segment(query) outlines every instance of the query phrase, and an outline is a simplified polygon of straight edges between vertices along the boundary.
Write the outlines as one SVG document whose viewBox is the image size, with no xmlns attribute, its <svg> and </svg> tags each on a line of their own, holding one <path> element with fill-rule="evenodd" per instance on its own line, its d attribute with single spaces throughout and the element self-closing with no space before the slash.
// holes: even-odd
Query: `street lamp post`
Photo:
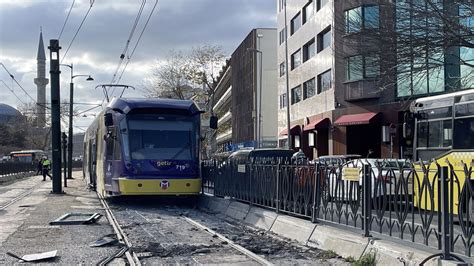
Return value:
<svg viewBox="0 0 474 266">
<path fill-rule="evenodd" d="M 74 86 L 73 79 L 77 77 L 89 77 L 85 80 L 89 81 L 93 81 L 94 79 L 89 75 L 74 75 L 73 72 L 73 64 L 70 65 L 66 64 L 60 64 L 60 65 L 69 67 L 71 71 L 70 78 L 71 76 L 70 83 L 70 89 L 69 110 L 69 117 L 68 138 L 68 148 L 67 146 L 68 157 L 67 161 L 68 165 L 68 179 L 72 179 L 72 164 L 73 142 L 73 104 Z"/>
<path fill-rule="evenodd" d="M 260 57 L 259 68 L 259 77 L 258 94 L 256 95 L 258 103 L 257 112 L 257 119 L 256 124 L 257 130 L 256 134 L 257 142 L 257 148 L 261 148 L 262 147 L 261 132 L 262 114 L 261 116 L 262 110 L 262 79 L 263 71 L 262 73 L 263 57 L 263 52 L 260 50 L 251 48 L 247 48 L 247 51 L 252 52 L 258 53 Z"/>
</svg>

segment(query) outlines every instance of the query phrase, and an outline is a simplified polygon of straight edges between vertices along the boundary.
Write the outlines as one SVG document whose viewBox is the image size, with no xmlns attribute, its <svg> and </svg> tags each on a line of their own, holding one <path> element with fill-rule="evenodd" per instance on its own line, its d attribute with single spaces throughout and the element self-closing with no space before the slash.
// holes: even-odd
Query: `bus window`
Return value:
<svg viewBox="0 0 474 266">
<path fill-rule="evenodd" d="M 422 122 L 424 123 L 419 123 L 418 126 L 417 132 L 418 138 L 417 147 L 428 147 L 428 122 Z"/>
<path fill-rule="evenodd" d="M 417 146 L 421 148 L 424 147 L 434 148 L 445 147 L 450 147 L 452 140 L 452 131 L 451 120 L 443 120 L 439 121 L 422 122 L 418 124 L 418 139 Z"/>
<path fill-rule="evenodd" d="M 456 117 L 474 116 L 474 103 L 469 103 L 467 104 L 460 104 L 456 105 L 455 109 L 456 111 L 455 113 Z"/>
<path fill-rule="evenodd" d="M 474 136 L 472 132 L 474 132 L 474 118 L 465 118 L 463 119 L 456 119 L 454 123 L 454 131 L 455 133 L 453 147 L 455 149 L 473 149 L 474 147 Z"/>
</svg>

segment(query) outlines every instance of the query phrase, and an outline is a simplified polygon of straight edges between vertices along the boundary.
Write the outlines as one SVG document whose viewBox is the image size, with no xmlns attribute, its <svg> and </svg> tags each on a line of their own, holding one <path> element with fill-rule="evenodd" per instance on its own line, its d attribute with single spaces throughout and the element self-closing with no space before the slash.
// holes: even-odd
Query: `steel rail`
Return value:
<svg viewBox="0 0 474 266">
<path fill-rule="evenodd" d="M 237 244 L 231 240 L 222 235 L 192 219 L 188 217 L 183 216 L 184 219 L 189 223 L 205 231 L 214 236 L 216 236 L 220 239 L 228 243 L 229 247 L 230 246 L 241 253 L 252 259 L 258 263 L 262 265 L 274 265 L 274 264 L 260 256 L 245 248 Z"/>
<path fill-rule="evenodd" d="M 0 210 L 3 210 L 27 196 L 31 194 L 37 188 L 42 184 L 42 181 L 41 181 L 37 183 L 32 187 L 16 196 L 12 199 L 6 203 L 0 206 Z"/>
<path fill-rule="evenodd" d="M 128 263 L 132 266 L 140 266 L 142 265 L 138 257 L 134 251 L 133 252 L 132 246 L 130 242 L 123 231 L 108 204 L 104 198 L 98 193 L 97 194 L 99 199 L 106 213 L 106 216 L 109 222 L 112 226 L 116 234 L 119 241 L 120 242 L 124 243 L 128 248 L 128 249 L 125 253 Z"/>
</svg>

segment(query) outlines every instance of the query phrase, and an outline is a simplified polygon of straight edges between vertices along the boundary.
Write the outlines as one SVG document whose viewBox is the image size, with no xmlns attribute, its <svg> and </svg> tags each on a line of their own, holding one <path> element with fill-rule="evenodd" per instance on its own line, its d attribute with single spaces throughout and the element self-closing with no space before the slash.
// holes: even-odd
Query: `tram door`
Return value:
<svg viewBox="0 0 474 266">
<path fill-rule="evenodd" d="M 105 170 L 104 168 L 105 174 L 105 185 L 112 185 L 112 178 L 115 176 L 120 174 L 119 171 L 121 161 L 121 154 L 119 138 L 116 134 L 117 131 L 114 126 L 113 128 L 110 128 L 105 141 Z"/>
<path fill-rule="evenodd" d="M 89 180 L 92 187 L 95 188 L 97 187 L 97 183 L 96 178 L 97 177 L 96 172 L 96 167 L 97 163 L 96 162 L 97 156 L 97 152 L 96 139 L 91 139 L 89 142 L 89 159 L 88 163 L 89 173 Z"/>
</svg>

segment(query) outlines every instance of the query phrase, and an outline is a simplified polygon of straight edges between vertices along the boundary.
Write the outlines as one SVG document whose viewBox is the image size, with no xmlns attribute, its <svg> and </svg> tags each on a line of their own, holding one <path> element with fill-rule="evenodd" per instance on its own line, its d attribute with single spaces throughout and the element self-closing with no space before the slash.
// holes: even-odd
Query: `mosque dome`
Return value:
<svg viewBox="0 0 474 266">
<path fill-rule="evenodd" d="M 9 105 L 0 103 L 0 123 L 6 123 L 12 119 L 13 118 L 17 117 L 21 117 L 22 115 L 18 110 L 13 107 Z"/>
</svg>

